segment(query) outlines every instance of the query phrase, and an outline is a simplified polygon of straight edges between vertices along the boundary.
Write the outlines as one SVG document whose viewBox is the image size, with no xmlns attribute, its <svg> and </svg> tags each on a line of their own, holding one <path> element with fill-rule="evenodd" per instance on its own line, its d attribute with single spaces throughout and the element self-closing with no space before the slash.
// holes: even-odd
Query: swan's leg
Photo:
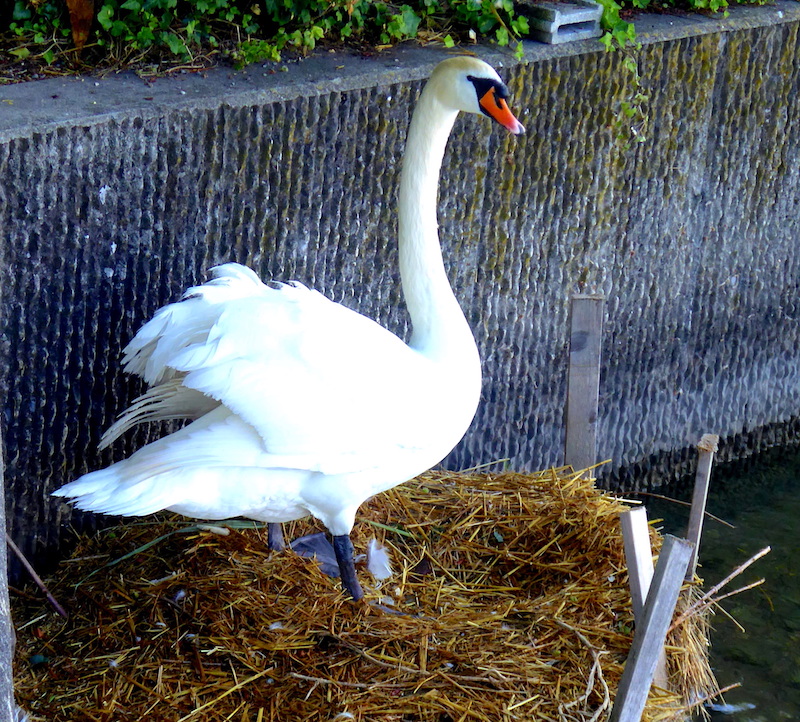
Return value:
<svg viewBox="0 0 800 722">
<path fill-rule="evenodd" d="M 344 587 L 350 594 L 355 602 L 365 596 L 357 578 L 354 563 L 354 549 L 348 534 L 332 536 L 335 554 L 338 562 L 342 583 Z"/>
<path fill-rule="evenodd" d="M 275 551 L 282 551 L 285 547 L 285 543 L 281 523 L 268 523 L 268 548 Z"/>
</svg>

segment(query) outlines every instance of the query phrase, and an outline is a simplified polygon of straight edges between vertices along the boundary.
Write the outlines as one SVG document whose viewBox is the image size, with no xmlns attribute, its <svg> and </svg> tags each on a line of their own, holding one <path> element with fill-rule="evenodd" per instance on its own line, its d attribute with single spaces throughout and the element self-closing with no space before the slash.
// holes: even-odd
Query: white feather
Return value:
<svg viewBox="0 0 800 722">
<path fill-rule="evenodd" d="M 369 540 L 367 551 L 367 567 L 372 576 L 379 581 L 384 581 L 393 575 L 390 558 L 387 550 L 374 537 Z"/>
</svg>

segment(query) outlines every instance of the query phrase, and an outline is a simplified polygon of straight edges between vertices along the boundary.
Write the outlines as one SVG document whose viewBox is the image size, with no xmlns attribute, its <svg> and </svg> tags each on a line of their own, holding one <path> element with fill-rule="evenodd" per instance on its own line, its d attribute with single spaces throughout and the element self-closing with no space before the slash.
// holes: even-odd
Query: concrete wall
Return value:
<svg viewBox="0 0 800 722">
<path fill-rule="evenodd" d="M 619 53 L 605 53 L 596 41 L 549 48 L 532 42 L 522 63 L 493 51 L 480 51 L 508 80 L 528 134 L 515 140 L 476 117 L 459 120 L 446 160 L 441 191 L 441 230 L 451 278 L 478 338 L 485 369 L 484 398 L 472 430 L 447 462 L 455 468 L 509 457 L 514 467 L 535 468 L 561 463 L 568 301 L 573 292 L 603 292 L 608 298 L 602 379 L 599 454 L 613 460 L 603 474 L 608 485 L 652 484 L 668 470 L 685 470 L 689 447 L 706 431 L 724 436 L 729 456 L 800 437 L 800 252 L 800 4 L 785 1 L 768 8 L 734 8 L 728 20 L 663 18 L 639 21 L 646 42 L 638 58 L 650 97 L 648 140 L 625 150 L 615 139 L 618 104 L 632 92 Z M 102 455 L 95 450 L 99 435 L 140 388 L 120 374 L 119 351 L 145 319 L 219 262 L 238 259 L 267 277 L 300 280 L 404 333 L 405 323 L 395 266 L 395 194 L 404 137 L 414 98 L 442 52 L 401 49 L 367 59 L 327 55 L 283 68 L 254 66 L 242 73 L 224 70 L 146 82 L 134 76 L 51 80 L 0 88 L 0 222 L 2 230 L 2 377 L 8 509 L 12 532 L 28 551 L 53 544 L 70 512 L 47 497 L 53 487 L 119 457 L 147 439 L 144 430 Z"/>
</svg>

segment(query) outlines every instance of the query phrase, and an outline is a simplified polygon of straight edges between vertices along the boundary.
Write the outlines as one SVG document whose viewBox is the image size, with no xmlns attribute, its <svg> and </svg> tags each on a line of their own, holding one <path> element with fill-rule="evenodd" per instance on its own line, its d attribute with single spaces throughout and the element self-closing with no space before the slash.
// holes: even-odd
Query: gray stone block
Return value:
<svg viewBox="0 0 800 722">
<path fill-rule="evenodd" d="M 529 19 L 530 37 L 543 43 L 556 44 L 596 38 L 602 35 L 600 20 L 602 16 L 602 6 L 590 0 L 573 0 L 562 2 L 550 2 L 546 0 L 535 0 L 521 5 L 522 11 Z"/>
</svg>

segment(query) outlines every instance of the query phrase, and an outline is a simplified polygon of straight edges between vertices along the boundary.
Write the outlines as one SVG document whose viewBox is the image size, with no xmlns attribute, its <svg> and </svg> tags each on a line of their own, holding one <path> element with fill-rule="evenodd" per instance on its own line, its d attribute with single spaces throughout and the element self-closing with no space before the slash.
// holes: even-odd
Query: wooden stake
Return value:
<svg viewBox="0 0 800 722">
<path fill-rule="evenodd" d="M 692 552 L 692 546 L 689 542 L 665 534 L 663 545 L 644 607 L 643 623 L 638 625 L 617 693 L 609 722 L 640 722 L 656 667 L 659 653 L 663 646 Z"/>
<path fill-rule="evenodd" d="M 33 580 L 45 596 L 51 605 L 59 615 L 68 620 L 69 615 L 51 593 L 41 578 L 13 540 L 6 534 L 5 539 L 8 546 L 14 553 L 22 564 L 26 569 Z"/>
<path fill-rule="evenodd" d="M 644 605 L 650 585 L 654 571 L 646 509 L 642 506 L 623 512 L 620 516 L 624 545 L 625 556 L 628 570 L 634 617 L 638 625 L 642 620 Z"/>
<path fill-rule="evenodd" d="M 711 434 L 705 434 L 697 445 L 699 452 L 698 466 L 696 474 L 687 535 L 687 540 L 694 545 L 691 560 L 686 573 L 686 578 L 689 582 L 694 579 L 697 563 L 711 473 L 714 455 L 718 448 L 719 436 Z"/>
<path fill-rule="evenodd" d="M 586 469 L 597 464 L 596 429 L 598 406 L 604 296 L 598 295 L 575 295 L 571 303 L 570 348 L 566 416 L 565 463 L 575 470 Z"/>
<path fill-rule="evenodd" d="M 644 623 L 644 606 L 654 572 L 653 558 L 646 510 L 643 506 L 623 512 L 620 516 L 634 617 L 638 629 Z M 663 689 L 668 689 L 668 681 L 666 653 L 662 645 L 654 674 L 653 683 Z"/>
<path fill-rule="evenodd" d="M 13 690 L 13 680 L 12 663 L 15 639 L 10 612 L 10 604 L 8 592 L 7 561 L 6 545 L 0 542 L 0 719 L 5 720 L 14 719 L 16 715 Z M 0 525 L 0 529 L 5 530 L 6 524 L 4 494 L 4 461 L 0 455 Z M 2 439 L 0 439 L 0 450 L 2 447 Z"/>
</svg>

